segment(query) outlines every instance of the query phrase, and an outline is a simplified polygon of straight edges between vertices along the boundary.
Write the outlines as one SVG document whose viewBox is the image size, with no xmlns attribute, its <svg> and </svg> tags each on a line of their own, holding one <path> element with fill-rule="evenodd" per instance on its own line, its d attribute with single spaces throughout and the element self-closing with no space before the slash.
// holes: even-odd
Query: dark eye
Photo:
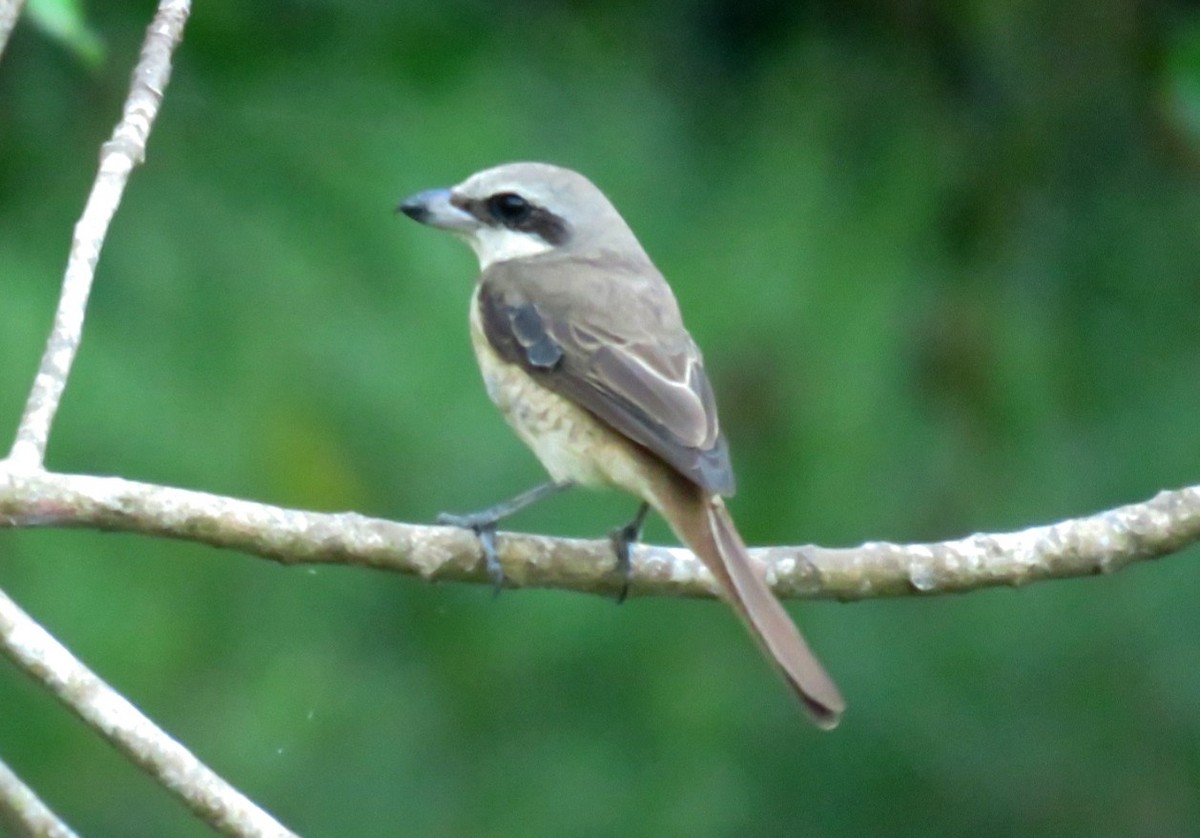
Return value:
<svg viewBox="0 0 1200 838">
<path fill-rule="evenodd" d="M 527 219 L 532 212 L 533 208 L 531 204 L 518 194 L 512 193 L 500 193 L 490 197 L 487 201 L 487 209 L 495 219 L 507 225 L 513 225 L 518 224 Z"/>
</svg>

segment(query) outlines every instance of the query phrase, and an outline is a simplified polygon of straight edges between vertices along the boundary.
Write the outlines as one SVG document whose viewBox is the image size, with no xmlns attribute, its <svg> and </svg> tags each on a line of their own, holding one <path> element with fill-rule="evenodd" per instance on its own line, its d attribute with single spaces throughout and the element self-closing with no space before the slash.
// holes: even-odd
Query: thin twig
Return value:
<svg viewBox="0 0 1200 838">
<path fill-rule="evenodd" d="M 25 0 L 0 0 L 0 56 L 2 56 L 12 30 L 16 23 L 25 4 Z"/>
<path fill-rule="evenodd" d="M 0 760 L 0 826 L 15 838 L 75 838 L 76 833 L 49 808 L 4 762 Z"/>
<path fill-rule="evenodd" d="M 0 528 L 83 527 L 169 537 L 233 549 L 291 564 L 347 564 L 392 570 L 434 580 L 490 582 L 476 541 L 470 533 L 456 528 L 402 524 L 351 513 L 329 514 L 286 509 L 244 500 L 108 477 L 0 470 Z M 1200 490 L 1199 486 L 1160 493 L 1151 499 L 1084 517 L 1009 533 L 976 535 L 938 543 L 906 545 L 874 542 L 851 548 L 784 546 L 751 549 L 751 554 L 766 565 L 770 581 L 779 596 L 852 600 L 908 595 L 950 593 L 1115 572 L 1128 564 L 1174 553 L 1200 540 Z M 565 589 L 615 596 L 623 583 L 608 540 L 585 541 L 503 533 L 498 538 L 499 555 L 509 586 Z M 640 545 L 632 551 L 632 594 L 705 598 L 718 590 L 706 568 L 686 549 Z"/>
<path fill-rule="evenodd" d="M 99 170 L 82 214 L 75 227 L 59 303 L 47 345 L 23 413 L 9 457 L 14 468 L 38 469 L 43 467 L 50 430 L 81 340 L 85 311 L 102 245 L 132 169 L 144 160 L 146 144 L 170 76 L 172 52 L 180 40 L 190 9 L 190 0 L 163 0 L 148 30 L 120 120 L 112 136 L 101 148 Z"/>
<path fill-rule="evenodd" d="M 176 795 L 207 823 L 227 834 L 241 836 L 289 836 L 293 834 L 204 765 L 183 746 L 156 727 L 153 722 L 84 665 L 10 599 L 0 591 L 0 652 L 48 688 L 73 712 Z"/>
<path fill-rule="evenodd" d="M 50 432 L 81 339 L 87 303 L 104 239 L 133 167 L 144 161 L 146 145 L 170 75 L 172 52 L 180 41 L 190 10 L 190 0 L 162 0 L 147 32 L 122 115 L 110 140 L 102 145 L 98 173 L 74 233 L 55 320 L 8 459 L 0 462 L 0 471 L 42 474 Z M 194 757 L 88 669 L 0 591 L 0 650 L 31 676 L 51 689 L 67 706 L 175 794 L 210 825 L 230 835 L 287 836 L 291 833 Z"/>
</svg>

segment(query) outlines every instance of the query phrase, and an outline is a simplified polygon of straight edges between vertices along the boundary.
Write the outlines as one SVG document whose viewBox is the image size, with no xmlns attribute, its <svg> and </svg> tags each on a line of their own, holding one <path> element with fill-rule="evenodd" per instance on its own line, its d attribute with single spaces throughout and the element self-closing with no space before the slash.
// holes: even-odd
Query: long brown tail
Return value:
<svg viewBox="0 0 1200 838">
<path fill-rule="evenodd" d="M 720 496 L 707 496 L 696 490 L 677 494 L 659 509 L 680 538 L 701 558 L 720 584 L 728 600 L 742 618 L 747 627 L 798 697 L 815 724 L 825 730 L 837 726 L 846 704 L 835 684 L 812 652 L 787 613 L 766 584 L 763 571 L 751 558 Z"/>
</svg>

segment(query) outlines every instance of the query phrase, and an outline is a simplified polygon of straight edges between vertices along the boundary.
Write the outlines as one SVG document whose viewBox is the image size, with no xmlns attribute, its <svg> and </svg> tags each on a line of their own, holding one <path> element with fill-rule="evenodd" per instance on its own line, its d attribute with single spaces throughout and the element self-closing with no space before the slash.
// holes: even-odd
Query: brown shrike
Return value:
<svg viewBox="0 0 1200 838">
<path fill-rule="evenodd" d="M 489 396 L 550 474 L 553 482 L 479 514 L 438 519 L 472 528 L 480 535 L 493 579 L 501 580 L 493 539 L 496 520 L 549 493 L 575 484 L 618 487 L 643 500 L 637 519 L 615 536 L 619 562 L 628 574 L 628 544 L 638 537 L 647 505 L 659 512 L 677 535 L 704 561 L 731 605 L 803 703 L 817 726 L 835 727 L 844 708 L 842 696 L 766 584 L 763 569 L 751 559 L 721 497 L 733 495 L 735 480 L 701 353 L 684 326 L 675 296 L 623 219 L 600 190 L 575 171 L 539 163 L 515 163 L 478 172 L 454 188 L 425 191 L 404 201 L 398 208 L 416 221 L 455 233 L 472 247 L 482 265 L 468 314 L 472 342 Z"/>
</svg>

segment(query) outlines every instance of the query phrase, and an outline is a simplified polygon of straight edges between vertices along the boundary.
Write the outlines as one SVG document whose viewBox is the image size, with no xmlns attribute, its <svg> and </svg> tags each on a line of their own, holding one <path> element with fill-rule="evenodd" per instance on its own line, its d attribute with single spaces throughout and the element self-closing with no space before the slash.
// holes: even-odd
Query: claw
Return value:
<svg viewBox="0 0 1200 838">
<path fill-rule="evenodd" d="M 495 538 L 496 534 L 496 525 L 493 521 L 489 526 L 480 526 L 473 528 L 482 547 L 487 573 L 493 584 L 493 597 L 498 597 L 504 586 L 505 576 L 503 569 L 499 561 Z"/>
<path fill-rule="evenodd" d="M 631 567 L 630 546 L 631 539 L 628 533 L 628 527 L 615 528 L 610 533 L 610 537 L 616 557 L 616 570 L 622 579 L 622 584 L 616 599 L 618 605 L 623 603 L 626 599 L 630 590 L 632 569 Z"/>
<path fill-rule="evenodd" d="M 504 585 L 505 575 L 499 560 L 496 539 L 497 520 L 493 517 L 482 514 L 473 514 L 459 515 L 448 513 L 439 513 L 435 519 L 435 523 L 444 526 L 452 526 L 471 530 L 476 536 L 481 548 L 487 573 L 492 582 L 494 596 L 498 596 Z"/>
<path fill-rule="evenodd" d="M 459 527 L 473 531 L 480 543 L 487 572 L 493 584 L 494 594 L 498 596 L 505 583 L 505 575 L 499 560 L 496 545 L 496 528 L 500 520 L 548 496 L 572 487 L 570 482 L 558 483 L 550 482 L 531 489 L 509 500 L 475 513 L 461 514 L 439 513 L 434 520 L 438 525 Z"/>
<path fill-rule="evenodd" d="M 618 605 L 625 601 L 630 590 L 632 579 L 631 546 L 640 540 L 644 522 L 649 509 L 649 504 L 643 503 L 634 519 L 623 527 L 617 528 L 610 532 L 610 537 L 616 557 L 616 569 L 622 578 L 622 586 L 618 594 L 616 601 Z"/>
</svg>

